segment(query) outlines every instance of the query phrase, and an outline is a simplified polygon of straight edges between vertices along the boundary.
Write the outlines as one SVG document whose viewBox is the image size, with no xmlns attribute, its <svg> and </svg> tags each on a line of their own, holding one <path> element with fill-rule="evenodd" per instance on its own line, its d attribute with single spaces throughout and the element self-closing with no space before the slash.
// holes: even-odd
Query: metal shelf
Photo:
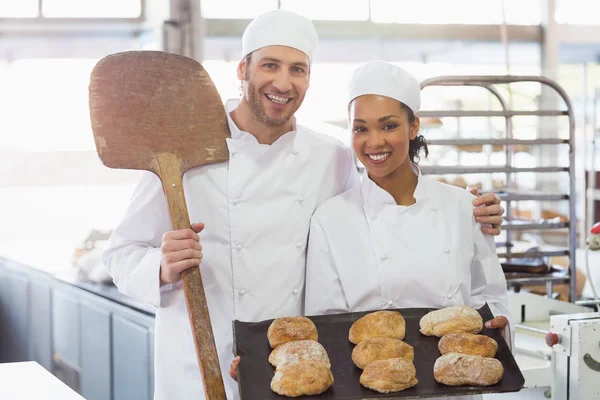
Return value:
<svg viewBox="0 0 600 400">
<path fill-rule="evenodd" d="M 505 192 L 495 192 L 502 201 L 553 201 L 570 200 L 570 194 L 558 194 L 535 192 L 528 193 L 526 192 L 519 193 Z"/>
<path fill-rule="evenodd" d="M 476 146 L 490 145 L 505 148 L 499 150 L 492 148 L 492 152 L 501 151 L 506 154 L 504 166 L 421 166 L 421 171 L 425 174 L 437 175 L 452 174 L 489 174 L 498 173 L 505 174 L 507 183 L 515 180 L 514 173 L 552 173 L 569 172 L 569 194 L 532 192 L 528 193 L 516 193 L 507 188 L 497 195 L 505 201 L 506 215 L 509 221 L 503 223 L 509 255 L 504 248 L 498 255 L 503 258 L 565 256 L 569 257 L 569 269 L 565 272 L 545 274 L 505 274 L 508 284 L 517 288 L 524 284 L 537 283 L 546 283 L 547 292 L 552 294 L 552 284 L 558 282 L 569 282 L 569 301 L 576 301 L 576 209 L 574 201 L 575 186 L 575 155 L 573 149 L 575 142 L 575 118 L 571 101 L 564 89 L 554 81 L 541 76 L 526 76 L 504 75 L 502 76 L 441 76 L 428 79 L 421 83 L 421 89 L 433 86 L 455 86 L 478 87 L 487 91 L 499 101 L 502 110 L 424 110 L 419 112 L 420 118 L 456 118 L 460 122 L 460 117 L 500 117 L 505 119 L 505 138 L 453 138 L 435 139 L 428 142 L 431 146 L 453 146 L 459 152 L 477 150 Z M 518 82 L 535 82 L 541 84 L 543 88 L 555 92 L 564 101 L 564 108 L 536 110 L 512 110 L 509 102 L 496 85 Z M 514 139 L 513 118 L 522 116 L 551 117 L 568 117 L 569 138 Z M 541 202 L 567 200 L 569 208 L 568 222 L 546 222 L 514 220 L 512 201 L 528 200 Z M 549 145 L 560 146 L 569 145 L 569 162 L 567 167 L 550 166 L 546 167 L 518 168 L 514 166 L 515 154 L 528 146 Z M 529 231 L 543 231 L 547 234 L 558 233 L 567 235 L 568 248 L 554 248 L 548 251 L 531 252 L 520 249 L 519 253 L 511 252 L 511 248 L 517 235 L 514 231 Z M 497 136 L 489 131 L 489 136 Z"/>
<path fill-rule="evenodd" d="M 421 166 L 420 169 L 424 174 L 434 175 L 447 174 L 466 174 L 470 173 L 474 174 L 487 173 L 512 173 L 535 172 L 546 173 L 569 172 L 569 167 L 535 167 L 527 168 L 483 166 L 472 166 L 468 167 L 454 166 Z"/>
<path fill-rule="evenodd" d="M 430 145 L 461 146 L 488 145 L 549 145 L 568 144 L 570 140 L 564 139 L 476 139 L 436 139 L 428 140 L 426 144 Z"/>
<path fill-rule="evenodd" d="M 508 255 L 506 251 L 496 253 L 499 258 L 535 258 L 544 257 L 567 256 L 571 255 L 568 249 L 561 249 L 563 250 L 542 251 L 512 252 Z"/>
<path fill-rule="evenodd" d="M 538 229 L 541 230 L 557 229 L 561 229 L 568 228 L 569 224 L 565 222 L 549 222 L 533 223 L 522 221 L 505 221 L 502 225 L 502 229 L 509 231 L 518 231 Z"/>
<path fill-rule="evenodd" d="M 489 111 L 467 110 L 428 110 L 426 111 L 419 111 L 419 117 L 423 118 L 426 117 L 435 117 L 439 118 L 450 117 L 504 117 L 527 116 L 541 116 L 545 117 L 564 116 L 569 116 L 569 111 L 551 110 L 525 111 L 514 111 L 510 110 L 502 111 Z"/>
</svg>

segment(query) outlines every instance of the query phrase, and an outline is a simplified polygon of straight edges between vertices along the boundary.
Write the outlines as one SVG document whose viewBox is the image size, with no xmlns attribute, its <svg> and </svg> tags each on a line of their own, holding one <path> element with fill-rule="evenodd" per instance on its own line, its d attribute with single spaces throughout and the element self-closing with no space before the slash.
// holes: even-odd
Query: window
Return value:
<svg viewBox="0 0 600 400">
<path fill-rule="evenodd" d="M 598 18 L 598 13 L 600 10 L 600 5 L 597 0 L 557 0 L 556 5 L 555 18 L 558 23 L 567 24 L 597 25 L 600 24 L 600 20 Z"/>
<path fill-rule="evenodd" d="M 278 5 L 277 0 L 203 0 L 201 3 L 202 11 L 202 15 L 204 18 L 227 19 L 252 19 L 261 14 L 267 11 L 277 9 Z"/>
<path fill-rule="evenodd" d="M 368 20 L 369 14 L 369 4 L 367 0 L 355 0 L 349 5 L 347 0 L 281 0 L 281 9 L 292 11 L 305 16 L 314 20 Z"/>
<path fill-rule="evenodd" d="M 44 17 L 57 18 L 137 18 L 141 16 L 142 8 L 141 0 L 43 0 L 42 5 L 42 13 Z"/>
<path fill-rule="evenodd" d="M 33 18 L 38 17 L 38 0 L 0 0 L 0 18 Z"/>
<path fill-rule="evenodd" d="M 400 1 L 396 0 L 371 0 L 371 15 L 374 22 L 396 23 L 437 24 L 502 24 L 502 0 L 485 1 L 477 0 L 456 0 L 452 1 L 442 0 Z M 507 24 L 539 25 L 541 21 L 541 6 L 539 0 L 504 0 Z"/>
</svg>

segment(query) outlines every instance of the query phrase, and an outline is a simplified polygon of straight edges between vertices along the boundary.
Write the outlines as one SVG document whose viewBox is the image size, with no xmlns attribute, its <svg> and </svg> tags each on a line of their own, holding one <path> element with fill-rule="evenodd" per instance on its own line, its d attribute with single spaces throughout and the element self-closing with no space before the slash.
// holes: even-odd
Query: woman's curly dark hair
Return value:
<svg viewBox="0 0 600 400">
<path fill-rule="evenodd" d="M 409 147 L 409 156 L 412 162 L 416 164 L 420 161 L 420 153 L 423 152 L 426 158 L 429 153 L 427 143 L 423 135 L 417 133 L 415 139 L 410 140 Z M 408 117 L 410 125 L 412 125 L 415 123 L 416 117 L 412 110 L 402 102 L 399 102 L 400 106 L 406 113 Z"/>
</svg>

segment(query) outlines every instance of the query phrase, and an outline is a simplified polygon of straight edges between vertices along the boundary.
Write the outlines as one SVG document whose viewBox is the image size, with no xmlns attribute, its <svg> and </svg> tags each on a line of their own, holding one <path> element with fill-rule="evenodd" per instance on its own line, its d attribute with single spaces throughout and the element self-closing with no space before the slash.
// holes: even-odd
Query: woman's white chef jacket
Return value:
<svg viewBox="0 0 600 400">
<path fill-rule="evenodd" d="M 229 162 L 196 168 L 184 175 L 185 195 L 191 222 L 205 222 L 205 229 L 200 234 L 203 251 L 201 270 L 217 348 L 228 399 L 238 398 L 237 385 L 227 374 L 232 357 L 232 320 L 254 321 L 302 314 L 307 239 L 311 215 L 320 203 L 358 184 L 359 176 L 354 165 L 351 150 L 332 138 L 298 126 L 271 145 L 260 145 L 252 135 L 237 128 L 228 115 L 232 138 L 227 140 L 230 156 Z M 155 347 L 155 400 L 190 399 L 200 400 L 205 398 L 190 327 L 183 290 L 180 283 L 159 288 L 160 248 L 163 234 L 171 229 L 165 198 L 159 179 L 148 172 L 141 180 L 123 220 L 113 233 L 105 262 L 116 284 L 121 292 L 156 306 Z M 228 101 L 227 110 L 231 111 L 236 105 Z"/>
<path fill-rule="evenodd" d="M 408 207 L 398 206 L 392 196 L 364 174 L 361 185 L 323 203 L 317 210 L 311 221 L 306 276 L 306 315 L 313 315 L 415 307 L 443 307 L 465 304 L 480 308 L 486 301 L 495 315 L 509 316 L 505 278 L 495 251 L 493 237 L 484 235 L 473 217 L 473 195 L 461 189 L 420 175 L 414 195 L 416 203 Z M 512 336 L 507 328 L 507 343 L 511 344 Z M 413 169 L 419 175 L 418 168 L 413 165 Z"/>
</svg>

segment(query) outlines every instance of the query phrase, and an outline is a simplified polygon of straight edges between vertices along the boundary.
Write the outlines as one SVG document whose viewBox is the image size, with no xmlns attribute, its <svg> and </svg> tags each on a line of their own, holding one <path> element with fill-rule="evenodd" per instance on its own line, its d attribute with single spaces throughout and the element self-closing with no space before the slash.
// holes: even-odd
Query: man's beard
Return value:
<svg viewBox="0 0 600 400">
<path fill-rule="evenodd" d="M 265 109 L 262 98 L 264 97 L 260 91 L 256 89 L 254 85 L 247 81 L 247 85 L 246 94 L 249 105 L 252 112 L 257 119 L 257 120 L 266 125 L 272 127 L 278 127 L 287 123 L 292 117 L 297 109 L 297 107 L 289 110 L 286 114 L 279 118 L 275 119 L 269 117 Z"/>
</svg>

